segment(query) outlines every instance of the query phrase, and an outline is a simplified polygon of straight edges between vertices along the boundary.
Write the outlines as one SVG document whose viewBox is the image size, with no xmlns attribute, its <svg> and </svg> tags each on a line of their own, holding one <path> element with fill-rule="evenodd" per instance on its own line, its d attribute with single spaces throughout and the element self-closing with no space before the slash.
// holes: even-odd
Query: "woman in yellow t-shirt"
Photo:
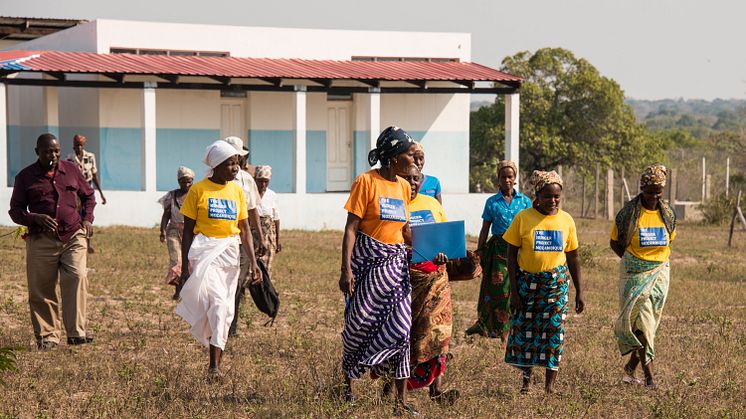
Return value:
<svg viewBox="0 0 746 419">
<path fill-rule="evenodd" d="M 555 172 L 533 171 L 532 182 L 536 197 L 532 207 L 518 213 L 502 237 L 508 244 L 508 268 L 510 287 L 510 303 L 513 314 L 511 318 L 511 327 L 506 346 L 505 362 L 521 369 L 523 373 L 522 393 L 528 393 L 533 366 L 546 367 L 545 392 L 551 394 L 564 348 L 565 322 L 568 309 L 568 268 L 576 290 L 575 311 L 580 314 L 584 308 L 577 234 L 573 218 L 559 208 L 563 183 L 561 177 Z"/>
<path fill-rule="evenodd" d="M 610 246 L 621 259 L 619 292 L 621 312 L 614 326 L 614 332 L 621 355 L 632 354 L 624 369 L 625 375 L 623 379 L 624 383 L 641 383 L 635 376 L 636 367 L 641 363 L 645 379 L 645 385 L 649 388 L 656 388 L 653 375 L 652 362 L 655 356 L 654 343 L 656 332 L 660 322 L 668 290 L 670 271 L 669 259 L 670 251 L 670 242 L 676 237 L 676 215 L 668 204 L 661 200 L 666 181 L 667 171 L 664 165 L 654 165 L 645 169 L 640 181 L 641 193 L 626 204 L 616 216 L 611 233 Z"/>
<path fill-rule="evenodd" d="M 181 213 L 184 217 L 184 228 L 182 245 L 181 300 L 175 311 L 191 325 L 191 332 L 200 343 L 209 347 L 210 360 L 208 374 L 211 379 L 222 376 L 220 369 L 222 354 L 229 334 L 229 330 L 234 314 L 235 296 L 240 269 L 240 257 L 239 242 L 243 244 L 249 255 L 254 255 L 253 241 L 248 222 L 248 213 L 243 190 L 233 181 L 239 169 L 239 160 L 235 148 L 226 142 L 219 140 L 207 147 L 203 162 L 210 167 L 206 178 L 194 184 L 190 189 L 181 207 Z M 246 275 L 255 283 L 261 281 L 261 274 L 254 257 Z"/>
<path fill-rule="evenodd" d="M 368 154 L 368 163 L 373 166 L 380 162 L 380 167 L 361 174 L 354 182 L 345 208 L 348 213 L 342 244 L 342 262 L 339 287 L 346 297 L 345 323 L 342 335 L 343 346 L 342 367 L 345 377 L 344 398 L 352 401 L 351 379 L 359 379 L 369 367 L 374 376 L 393 374 L 396 390 L 395 414 L 414 412 L 413 408 L 405 403 L 406 380 L 409 376 L 409 334 L 411 323 L 411 289 L 404 233 L 409 217 L 410 185 L 396 174 L 414 163 L 411 137 L 403 129 L 391 126 L 385 129 L 377 139 L 376 147 Z"/>
</svg>

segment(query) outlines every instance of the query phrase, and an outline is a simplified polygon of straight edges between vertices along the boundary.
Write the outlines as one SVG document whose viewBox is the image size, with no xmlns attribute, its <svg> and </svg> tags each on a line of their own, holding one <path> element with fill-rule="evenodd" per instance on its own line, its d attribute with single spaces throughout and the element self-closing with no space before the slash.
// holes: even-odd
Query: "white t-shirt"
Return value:
<svg viewBox="0 0 746 419">
<path fill-rule="evenodd" d="M 279 211 L 277 203 L 277 194 L 271 189 L 267 188 L 260 202 L 257 206 L 257 210 L 260 217 L 270 217 L 274 220 L 280 220 Z"/>
<path fill-rule="evenodd" d="M 261 200 L 254 178 L 247 172 L 241 169 L 234 180 L 243 190 L 246 198 L 246 206 L 249 211 L 256 208 Z"/>
</svg>

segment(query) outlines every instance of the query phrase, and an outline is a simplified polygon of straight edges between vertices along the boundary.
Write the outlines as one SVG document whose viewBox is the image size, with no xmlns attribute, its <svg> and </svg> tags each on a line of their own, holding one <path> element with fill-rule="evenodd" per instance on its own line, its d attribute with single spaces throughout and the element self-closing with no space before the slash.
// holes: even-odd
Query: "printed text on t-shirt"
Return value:
<svg viewBox="0 0 746 419">
<path fill-rule="evenodd" d="M 563 233 L 559 230 L 534 230 L 534 252 L 561 252 L 564 250 Z"/>
<path fill-rule="evenodd" d="M 410 217 L 410 225 L 415 225 L 430 224 L 435 223 L 435 220 L 433 214 L 430 210 L 421 210 L 419 211 L 415 211 L 411 212 Z"/>
<path fill-rule="evenodd" d="M 640 240 L 640 247 L 648 247 L 667 246 L 667 238 L 664 227 L 640 227 L 638 231 L 639 236 Z"/>
<path fill-rule="evenodd" d="M 407 220 L 406 211 L 403 200 L 391 198 L 381 197 L 379 198 L 380 220 L 406 222 Z"/>
<path fill-rule="evenodd" d="M 214 219 L 233 220 L 237 220 L 237 206 L 235 201 L 231 200 L 216 198 L 208 198 L 208 218 Z"/>
</svg>

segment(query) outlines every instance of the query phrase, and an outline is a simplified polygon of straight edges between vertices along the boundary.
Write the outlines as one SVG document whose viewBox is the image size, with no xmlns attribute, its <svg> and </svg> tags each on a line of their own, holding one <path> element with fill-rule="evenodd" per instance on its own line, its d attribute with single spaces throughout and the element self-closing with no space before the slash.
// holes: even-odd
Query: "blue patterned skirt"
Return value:
<svg viewBox="0 0 746 419">
<path fill-rule="evenodd" d="M 565 329 L 564 325 L 568 308 L 568 283 L 569 277 L 566 266 L 562 265 L 551 270 L 533 274 L 519 269 L 517 275 L 517 282 L 518 292 L 523 302 L 523 308 L 520 312 L 514 313 L 511 318 L 511 328 L 506 347 L 505 362 L 518 367 L 529 367 L 538 366 L 557 371 L 563 353 Z"/>
<path fill-rule="evenodd" d="M 355 280 L 353 293 L 347 303 L 345 310 L 345 325 L 342 334 L 343 349 L 342 364 L 343 370 L 348 377 L 356 379 L 361 377 L 369 367 L 374 374 L 380 376 L 392 372 L 397 379 L 409 378 L 410 372 L 409 361 L 410 353 L 411 304 L 411 288 L 407 256 L 404 244 L 384 244 L 358 231 L 351 262 Z"/>
</svg>

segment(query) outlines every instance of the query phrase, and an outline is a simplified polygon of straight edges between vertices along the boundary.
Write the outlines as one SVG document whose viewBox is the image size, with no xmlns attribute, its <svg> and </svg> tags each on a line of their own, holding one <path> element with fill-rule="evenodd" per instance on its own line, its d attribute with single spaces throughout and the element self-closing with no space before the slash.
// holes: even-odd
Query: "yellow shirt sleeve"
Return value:
<svg viewBox="0 0 746 419">
<path fill-rule="evenodd" d="M 573 218 L 568 214 L 567 216 L 569 225 L 568 240 L 565 248 L 565 252 L 570 252 L 578 249 L 579 245 L 576 226 Z"/>
<path fill-rule="evenodd" d="M 670 241 L 672 241 L 676 238 L 676 234 L 677 230 L 675 227 L 671 234 Z"/>
<path fill-rule="evenodd" d="M 369 194 L 373 193 L 372 188 L 367 185 L 363 184 L 368 177 L 363 176 L 359 176 L 353 183 L 351 188 L 350 195 L 344 207 L 348 212 L 353 214 L 362 219 L 365 215 L 368 203 L 371 198 Z"/>
<path fill-rule="evenodd" d="M 186 196 L 180 210 L 181 214 L 193 220 L 197 220 L 198 206 L 199 193 L 198 189 L 199 189 L 196 185 L 191 187 Z"/>
<path fill-rule="evenodd" d="M 238 203 L 239 201 L 239 210 L 237 220 L 240 221 L 248 218 L 248 209 L 244 191 L 239 187 L 237 188 L 239 196 Z"/>
<path fill-rule="evenodd" d="M 520 228 L 522 217 L 522 210 L 514 218 L 512 222 L 506 231 L 503 235 L 503 239 L 508 243 L 516 247 L 521 247 L 522 241 L 521 235 Z"/>
</svg>

